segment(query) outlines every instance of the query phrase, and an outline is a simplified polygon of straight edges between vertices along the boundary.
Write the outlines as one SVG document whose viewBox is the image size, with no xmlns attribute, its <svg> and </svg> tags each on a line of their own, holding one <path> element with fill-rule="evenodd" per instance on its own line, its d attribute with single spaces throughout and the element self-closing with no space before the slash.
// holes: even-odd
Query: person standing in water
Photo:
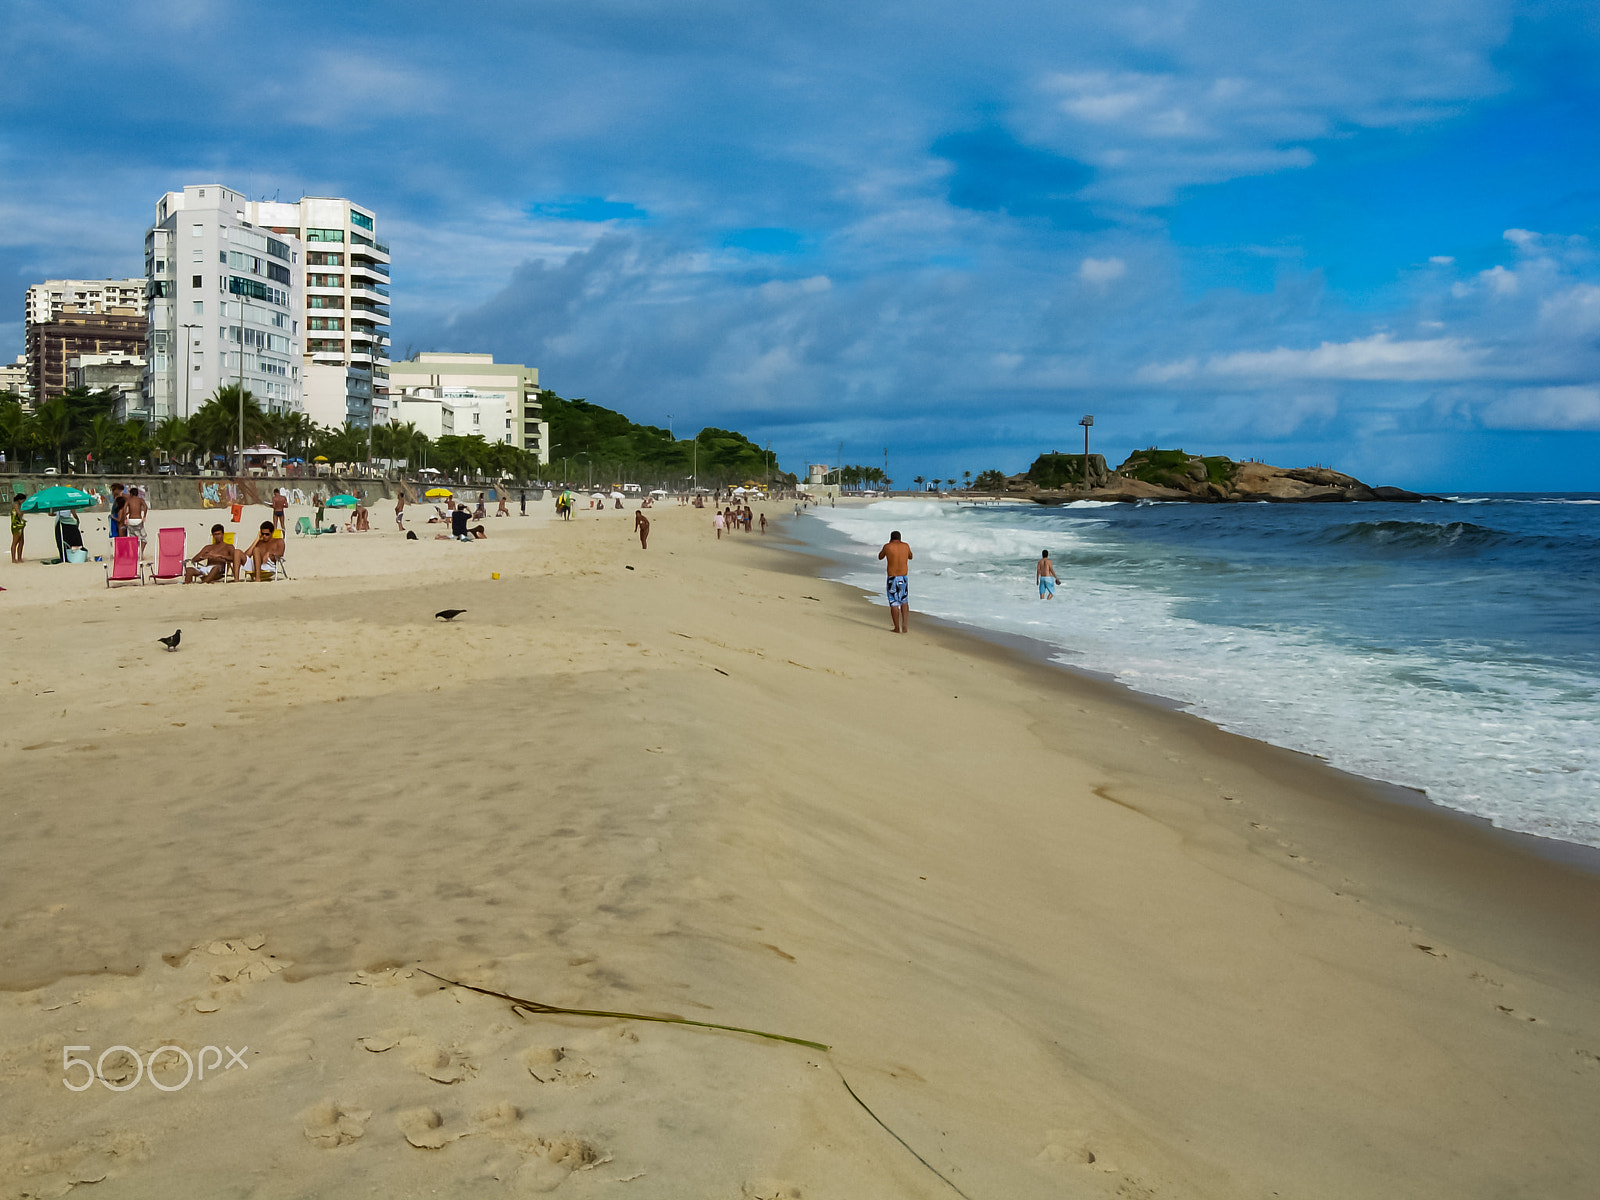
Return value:
<svg viewBox="0 0 1600 1200">
<path fill-rule="evenodd" d="M 900 531 L 892 531 L 890 541 L 881 548 L 878 558 L 886 562 L 887 581 L 886 590 L 894 633 L 907 633 L 909 611 L 908 588 L 909 563 L 913 556 L 910 546 L 902 540 Z"/>
<path fill-rule="evenodd" d="M 1040 599 L 1053 599 L 1055 595 L 1058 577 L 1049 556 L 1049 551 L 1045 550 L 1036 565 L 1036 578 Z"/>
</svg>

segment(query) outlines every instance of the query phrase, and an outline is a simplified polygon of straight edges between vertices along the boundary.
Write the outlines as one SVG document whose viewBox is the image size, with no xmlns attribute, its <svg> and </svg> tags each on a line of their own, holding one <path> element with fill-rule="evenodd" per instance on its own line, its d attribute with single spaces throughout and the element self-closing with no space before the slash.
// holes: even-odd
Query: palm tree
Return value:
<svg viewBox="0 0 1600 1200">
<path fill-rule="evenodd" d="M 98 473 L 105 474 L 107 459 L 111 457 L 114 451 L 121 448 L 119 444 L 124 440 L 123 431 L 114 420 L 103 414 L 97 414 L 91 419 L 83 442 L 92 456 Z"/>
<path fill-rule="evenodd" d="M 190 422 L 182 417 L 170 416 L 161 421 L 155 429 L 152 440 L 155 447 L 171 459 L 186 464 L 193 462 L 193 456 L 198 447 Z"/>
<path fill-rule="evenodd" d="M 72 437 L 72 412 L 66 400 L 58 396 L 36 407 L 33 419 L 34 425 L 44 445 L 55 449 L 56 470 L 62 470 L 64 452 Z"/>
<path fill-rule="evenodd" d="M 222 386 L 196 410 L 189 423 L 201 450 L 206 454 L 229 453 L 238 449 L 240 390 L 236 383 Z M 265 437 L 266 420 L 258 402 L 247 389 L 243 393 L 245 443 Z"/>
<path fill-rule="evenodd" d="M 968 470 L 963 472 L 963 490 L 971 490 L 972 471 Z"/>
<path fill-rule="evenodd" d="M 926 481 L 924 476 L 919 475 L 914 478 L 913 482 L 917 485 L 918 489 L 921 490 Z"/>
<path fill-rule="evenodd" d="M 21 463 L 23 448 L 32 441 L 32 421 L 18 400 L 0 401 L 0 448 L 5 449 L 12 461 Z"/>
</svg>

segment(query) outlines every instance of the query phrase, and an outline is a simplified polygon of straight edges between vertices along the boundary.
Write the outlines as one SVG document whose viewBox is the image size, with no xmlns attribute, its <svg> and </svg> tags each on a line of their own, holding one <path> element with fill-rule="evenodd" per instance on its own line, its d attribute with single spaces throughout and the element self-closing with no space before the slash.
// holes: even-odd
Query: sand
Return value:
<svg viewBox="0 0 1600 1200">
<path fill-rule="evenodd" d="M 775 533 L 714 539 L 708 513 L 657 509 L 648 552 L 631 535 L 632 512 L 489 520 L 490 541 L 407 543 L 374 511 L 375 533 L 289 541 L 292 580 L 106 590 L 100 568 L 0 564 L 0 1196 L 1590 1197 L 1600 1176 L 1600 883 L 1475 825 L 914 616 L 911 634 L 895 637 L 883 609 L 814 575 L 814 565 Z M 775 1031 L 832 1048 L 642 1021 L 519 1012 L 435 975 L 553 1005 L 647 1013 Z M 114 1050 L 81 1093 L 63 1087 L 63 1047 L 180 1047 L 208 1064 L 204 1080 L 186 1074 L 175 1051 L 151 1078 Z M 156 514 L 202 531 L 213 513 Z M 176 654 L 154 640 L 181 627 Z"/>
</svg>

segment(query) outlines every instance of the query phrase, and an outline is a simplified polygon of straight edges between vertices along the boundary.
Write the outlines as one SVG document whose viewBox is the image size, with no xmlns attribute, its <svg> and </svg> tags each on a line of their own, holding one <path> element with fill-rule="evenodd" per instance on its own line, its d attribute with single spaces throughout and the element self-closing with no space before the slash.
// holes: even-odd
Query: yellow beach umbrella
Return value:
<svg viewBox="0 0 1600 1200">
<path fill-rule="evenodd" d="M 428 490 L 424 493 L 425 497 L 432 498 L 445 498 L 453 496 L 452 489 L 437 487 Z"/>
</svg>

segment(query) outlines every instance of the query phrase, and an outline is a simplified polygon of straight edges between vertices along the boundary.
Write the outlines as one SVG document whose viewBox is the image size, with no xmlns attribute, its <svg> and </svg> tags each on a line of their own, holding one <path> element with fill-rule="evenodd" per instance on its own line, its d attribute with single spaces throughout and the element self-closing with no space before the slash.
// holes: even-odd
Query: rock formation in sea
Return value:
<svg viewBox="0 0 1600 1200">
<path fill-rule="evenodd" d="M 1236 462 L 1224 456 L 1196 456 L 1182 451 L 1151 448 L 1134 452 L 1116 470 L 1109 470 L 1102 455 L 1089 454 L 1087 488 L 1083 454 L 1041 454 L 1027 472 L 1007 478 L 1005 495 L 1049 505 L 1084 499 L 1132 502 L 1147 500 L 1211 503 L 1266 502 L 1417 502 L 1441 498 L 1385 486 L 1372 486 L 1346 474 L 1323 467 L 1285 468 L 1254 461 Z"/>
</svg>

